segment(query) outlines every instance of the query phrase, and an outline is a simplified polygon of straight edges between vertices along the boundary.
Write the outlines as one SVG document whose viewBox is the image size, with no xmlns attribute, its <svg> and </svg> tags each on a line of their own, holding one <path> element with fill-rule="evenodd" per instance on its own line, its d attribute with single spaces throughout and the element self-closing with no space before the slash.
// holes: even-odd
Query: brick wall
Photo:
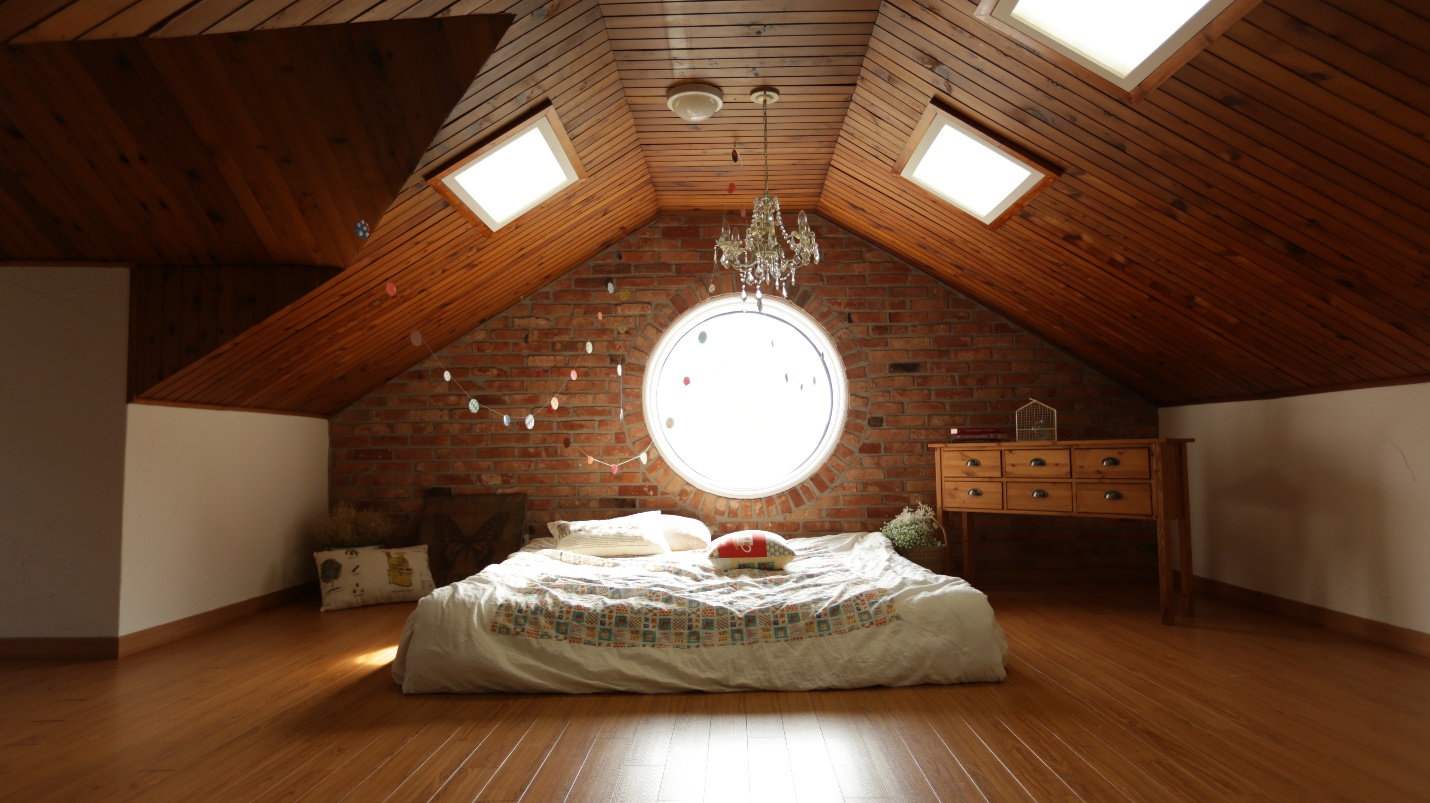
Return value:
<svg viewBox="0 0 1430 803">
<path fill-rule="evenodd" d="M 718 216 L 665 216 L 439 350 L 437 360 L 413 347 L 414 366 L 331 419 L 332 497 L 387 512 L 405 531 L 413 533 L 427 488 L 444 485 L 457 493 L 527 492 L 529 527 L 540 532 L 554 518 L 601 518 L 646 508 L 688 512 L 725 532 L 755 526 L 797 536 L 875 529 L 909 503 L 934 501 L 934 466 L 926 447 L 956 425 L 1012 425 L 1012 411 L 1033 396 L 1056 407 L 1064 438 L 1153 437 L 1157 431 L 1156 408 L 1029 333 L 851 234 L 815 220 L 823 262 L 801 272 L 794 300 L 821 321 L 840 345 L 850 383 L 850 421 L 833 458 L 817 475 L 789 492 L 762 501 L 715 498 L 685 483 L 657 457 L 647 465 L 627 463 L 617 476 L 580 456 L 575 447 L 612 462 L 631 457 L 650 445 L 641 414 L 640 385 L 645 356 L 663 330 L 681 311 L 707 297 Z M 1154 532 L 1146 523 L 981 515 L 977 522 L 980 568 L 994 574 L 1074 569 L 1151 575 L 1155 562 Z M 469 389 L 483 405 L 513 413 L 510 428 L 487 410 L 473 416 L 456 384 Z M 562 387 L 560 410 L 539 409 L 535 430 L 520 424 L 526 410 L 544 405 Z M 713 274 L 718 293 L 738 291 L 728 270 Z M 452 386 L 442 379 L 443 366 L 453 374 Z M 616 283 L 616 294 L 605 291 L 608 277 Z M 580 378 L 567 384 L 573 366 Z"/>
</svg>

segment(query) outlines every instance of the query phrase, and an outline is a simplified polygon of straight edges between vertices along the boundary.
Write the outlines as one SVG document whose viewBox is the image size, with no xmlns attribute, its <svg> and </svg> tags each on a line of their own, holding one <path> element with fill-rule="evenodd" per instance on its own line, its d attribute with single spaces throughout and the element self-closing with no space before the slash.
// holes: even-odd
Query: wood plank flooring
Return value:
<svg viewBox="0 0 1430 803">
<path fill-rule="evenodd" d="M 1052 589 L 994 591 L 991 598 L 1010 641 L 1009 678 L 1001 684 L 805 693 L 560 696 L 402 696 L 391 682 L 387 665 L 410 605 L 318 614 L 310 603 L 292 605 L 115 663 L 0 662 L 0 800 L 309 801 L 549 801 L 1332 800 L 1394 801 L 1430 799 L 1430 660 L 1209 600 L 1185 626 L 1158 626 L 1155 589 L 1137 586 L 1088 591 Z"/>
</svg>

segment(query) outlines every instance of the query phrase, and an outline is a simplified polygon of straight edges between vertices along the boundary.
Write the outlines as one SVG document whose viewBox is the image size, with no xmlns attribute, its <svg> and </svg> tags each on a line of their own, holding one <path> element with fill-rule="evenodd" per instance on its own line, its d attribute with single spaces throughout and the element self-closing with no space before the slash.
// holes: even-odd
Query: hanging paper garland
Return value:
<svg viewBox="0 0 1430 803">
<path fill-rule="evenodd" d="M 395 297 L 397 293 L 397 286 L 392 282 L 388 282 L 385 287 L 385 291 L 389 297 Z"/>
<path fill-rule="evenodd" d="M 371 230 L 368 223 L 364 220 L 358 220 L 354 225 L 355 232 L 360 239 L 366 239 L 370 236 Z"/>
</svg>

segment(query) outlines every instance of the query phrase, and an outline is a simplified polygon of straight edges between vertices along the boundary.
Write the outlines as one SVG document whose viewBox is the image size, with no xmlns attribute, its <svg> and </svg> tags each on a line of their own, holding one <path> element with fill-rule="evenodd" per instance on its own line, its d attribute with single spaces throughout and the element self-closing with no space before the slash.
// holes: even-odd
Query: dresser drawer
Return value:
<svg viewBox="0 0 1430 803">
<path fill-rule="evenodd" d="M 999 450 L 979 449 L 946 449 L 941 450 L 943 475 L 948 478 L 961 477 L 1001 477 L 1001 454 Z"/>
<path fill-rule="evenodd" d="M 944 481 L 942 494 L 943 504 L 946 509 L 962 509 L 999 510 L 1003 509 L 1003 483 L 997 480 L 981 481 L 975 479 Z"/>
<path fill-rule="evenodd" d="M 1009 510 L 1060 512 L 1073 512 L 1073 485 L 1069 482 L 1009 481 L 1005 483 L 1005 507 Z"/>
<path fill-rule="evenodd" d="M 1149 477 L 1149 455 L 1147 447 L 1108 447 L 1106 448 L 1078 448 L 1073 450 L 1073 476 L 1082 479 L 1119 479 L 1128 478 L 1145 479 Z"/>
<path fill-rule="evenodd" d="M 1140 516 L 1150 516 L 1152 511 L 1151 485 L 1147 483 L 1125 482 L 1081 482 L 1076 485 L 1075 496 L 1076 512 L 1082 514 L 1102 514 Z"/>
<path fill-rule="evenodd" d="M 1065 448 L 1060 449 L 1016 448 L 1003 451 L 1004 477 L 1033 477 L 1070 478 L 1070 450 Z"/>
</svg>

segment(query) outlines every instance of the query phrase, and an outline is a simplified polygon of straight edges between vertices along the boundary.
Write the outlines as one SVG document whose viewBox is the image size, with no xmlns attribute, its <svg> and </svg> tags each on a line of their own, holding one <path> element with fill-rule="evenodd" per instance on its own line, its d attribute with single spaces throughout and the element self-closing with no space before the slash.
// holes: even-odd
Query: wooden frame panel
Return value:
<svg viewBox="0 0 1430 803">
<path fill-rule="evenodd" d="M 891 171 L 925 197 L 933 199 L 941 205 L 949 206 L 992 230 L 996 230 L 1052 184 L 1061 174 L 1061 170 L 1008 144 L 1003 138 L 994 134 L 955 111 L 935 97 L 929 103 Z M 1042 174 L 1043 178 L 1027 189 L 993 220 L 986 222 L 941 195 L 926 188 L 903 174 L 909 162 L 919 150 L 925 137 L 939 118 L 947 118 L 978 135 L 984 143 L 1016 161 Z"/>
<path fill-rule="evenodd" d="M 467 150 L 438 170 L 425 176 L 423 181 L 467 219 L 484 236 L 490 236 L 495 232 L 479 214 L 451 189 L 445 180 L 489 153 L 501 147 L 543 120 L 550 126 L 565 156 L 576 175 L 576 180 L 559 189 L 509 220 L 502 226 L 509 225 L 540 206 L 553 200 L 587 177 L 587 173 L 552 103 L 548 99 L 530 113 L 506 126 L 494 136 Z"/>
<path fill-rule="evenodd" d="M 1262 0 L 1234 0 L 1189 39 L 1166 58 L 1133 88 L 1124 88 L 1088 66 L 1064 53 L 1061 44 L 1032 35 L 994 15 L 995 8 L 1006 0 L 980 0 L 974 14 L 976 18 L 1041 56 L 1078 75 L 1090 83 L 1130 104 L 1136 104 L 1189 62 L 1258 4 Z"/>
</svg>

